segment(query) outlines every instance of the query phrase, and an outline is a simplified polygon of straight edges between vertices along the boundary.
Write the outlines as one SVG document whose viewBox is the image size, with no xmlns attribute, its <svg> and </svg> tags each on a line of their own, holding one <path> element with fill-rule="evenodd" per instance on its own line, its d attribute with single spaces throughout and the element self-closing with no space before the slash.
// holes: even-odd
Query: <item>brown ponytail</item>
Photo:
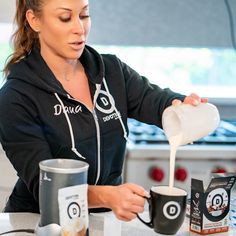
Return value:
<svg viewBox="0 0 236 236">
<path fill-rule="evenodd" d="M 38 33 L 32 30 L 32 29 L 28 23 L 26 18 L 26 14 L 27 10 L 31 9 L 35 12 L 34 13 L 39 15 L 39 14 L 41 10 L 43 0 L 16 0 L 16 12 L 14 21 L 16 26 L 16 30 L 12 36 L 13 49 L 13 53 L 9 56 L 4 69 L 3 71 L 6 77 L 9 74 L 11 65 L 18 62 L 19 61 L 27 55 L 28 55 L 31 50 L 33 47 L 35 45 L 39 47 L 39 44 Z"/>
</svg>

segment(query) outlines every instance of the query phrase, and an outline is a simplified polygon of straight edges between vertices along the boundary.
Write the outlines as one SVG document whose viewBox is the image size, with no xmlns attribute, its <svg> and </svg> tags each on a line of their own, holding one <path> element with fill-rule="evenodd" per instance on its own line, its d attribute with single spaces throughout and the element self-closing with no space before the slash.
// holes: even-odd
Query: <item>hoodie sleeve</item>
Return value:
<svg viewBox="0 0 236 236">
<path fill-rule="evenodd" d="M 150 124 L 154 124 L 162 128 L 162 121 L 161 123 L 162 114 L 166 107 L 170 106 L 174 99 L 180 99 L 182 102 L 186 96 L 172 91 L 168 88 L 163 89 L 156 85 L 150 83 L 146 77 L 140 75 L 134 70 L 124 63 L 121 62 L 123 70 L 125 81 L 128 109 L 128 115 L 130 118 L 134 118 L 140 121 Z"/>
<path fill-rule="evenodd" d="M 2 90 L 0 96 L 0 140 L 8 158 L 17 172 L 18 176 L 22 179 L 27 186 L 29 190 L 33 195 L 36 201 L 38 201 L 39 175 L 39 162 L 45 159 L 52 158 L 48 144 L 45 139 L 43 132 L 42 126 L 33 108 L 33 104 L 23 96 L 12 90 Z"/>
</svg>

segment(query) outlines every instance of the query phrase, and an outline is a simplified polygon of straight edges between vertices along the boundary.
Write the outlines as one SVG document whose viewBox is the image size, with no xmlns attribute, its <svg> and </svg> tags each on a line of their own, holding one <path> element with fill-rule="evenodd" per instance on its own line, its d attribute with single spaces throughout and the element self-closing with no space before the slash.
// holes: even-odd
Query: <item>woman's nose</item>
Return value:
<svg viewBox="0 0 236 236">
<path fill-rule="evenodd" d="M 73 32 L 79 34 L 84 34 L 84 27 L 83 23 L 81 19 L 75 19 L 73 23 Z"/>
</svg>

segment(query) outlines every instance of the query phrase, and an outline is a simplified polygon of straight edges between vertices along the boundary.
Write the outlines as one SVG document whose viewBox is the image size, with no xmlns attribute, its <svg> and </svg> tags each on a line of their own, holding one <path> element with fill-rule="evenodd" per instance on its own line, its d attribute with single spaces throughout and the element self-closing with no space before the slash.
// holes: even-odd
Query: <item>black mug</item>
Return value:
<svg viewBox="0 0 236 236">
<path fill-rule="evenodd" d="M 161 234 L 172 235 L 177 233 L 177 232 L 184 222 L 186 211 L 187 192 L 185 190 L 178 188 L 174 188 L 176 187 L 171 188 L 168 186 L 153 186 L 150 191 L 150 197 L 146 198 L 148 202 L 149 206 L 149 210 L 150 222 L 145 222 L 138 214 L 137 216 L 139 220 L 149 227 L 154 229 L 154 231 Z"/>
</svg>

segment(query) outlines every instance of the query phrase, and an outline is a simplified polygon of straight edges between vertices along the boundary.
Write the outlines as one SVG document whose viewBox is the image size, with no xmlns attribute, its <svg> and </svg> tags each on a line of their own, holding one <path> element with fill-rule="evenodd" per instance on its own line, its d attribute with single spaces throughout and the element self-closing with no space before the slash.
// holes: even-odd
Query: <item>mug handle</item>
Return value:
<svg viewBox="0 0 236 236">
<path fill-rule="evenodd" d="M 139 215 L 140 214 L 137 214 L 137 218 L 143 223 L 147 226 L 151 228 L 155 227 L 153 226 L 152 217 L 153 216 L 150 216 L 150 222 L 147 222 L 142 219 Z M 152 212 L 151 199 L 151 197 L 144 197 L 147 201 L 149 205 L 149 213 Z M 152 214 L 148 214 L 150 215 L 151 215 Z"/>
</svg>

